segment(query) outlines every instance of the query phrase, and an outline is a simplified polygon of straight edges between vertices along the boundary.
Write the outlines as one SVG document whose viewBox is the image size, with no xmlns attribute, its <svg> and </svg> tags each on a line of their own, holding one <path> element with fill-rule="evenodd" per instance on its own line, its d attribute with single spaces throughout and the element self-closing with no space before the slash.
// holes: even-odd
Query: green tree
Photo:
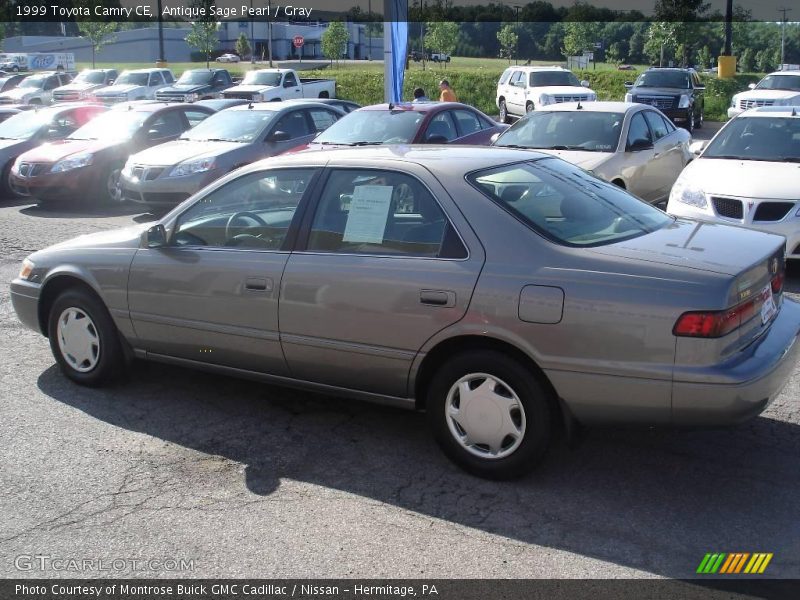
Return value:
<svg viewBox="0 0 800 600">
<path fill-rule="evenodd" d="M 349 40 L 349 34 L 343 22 L 339 21 L 331 21 L 326 30 L 321 37 L 321 48 L 324 56 L 329 59 L 332 63 L 334 59 L 338 62 L 344 51 L 345 46 Z"/>
<path fill-rule="evenodd" d="M 712 59 L 712 54 L 708 46 L 703 46 L 697 53 L 697 58 L 698 64 L 702 69 L 706 69 L 710 67 Z"/>
<path fill-rule="evenodd" d="M 562 52 L 566 57 L 582 55 L 585 50 L 589 50 L 593 48 L 598 36 L 598 24 L 580 21 L 564 23 L 565 34 L 563 40 L 563 48 Z"/>
<path fill-rule="evenodd" d="M 96 54 L 100 52 L 101 48 L 114 40 L 114 36 L 110 35 L 117 29 L 117 24 L 112 22 L 81 21 L 77 24 L 80 35 L 88 39 L 92 46 L 92 67 L 95 67 Z"/>
<path fill-rule="evenodd" d="M 500 58 L 506 57 L 510 61 L 516 54 L 519 37 L 513 24 L 504 24 L 496 36 L 500 44 Z"/>
<path fill-rule="evenodd" d="M 752 49 L 749 47 L 744 49 L 740 56 L 738 60 L 740 69 L 741 71 L 746 73 L 753 72 L 755 68 L 755 55 Z"/>
<path fill-rule="evenodd" d="M 625 61 L 625 57 L 622 51 L 620 43 L 615 42 L 610 44 L 606 52 L 605 58 L 609 62 L 615 65 L 619 65 Z"/>
<path fill-rule="evenodd" d="M 236 42 L 235 49 L 238 55 L 243 58 L 247 57 L 251 53 L 251 49 L 249 41 L 247 37 L 243 31 L 239 36 Z"/>
<path fill-rule="evenodd" d="M 678 47 L 677 23 L 660 21 L 651 23 L 647 33 L 647 39 L 644 46 L 644 52 L 651 64 L 658 64 L 661 66 Z"/>
<path fill-rule="evenodd" d="M 436 52 L 452 55 L 457 45 L 459 34 L 459 26 L 456 22 L 442 21 L 426 23 L 425 42 L 426 48 Z M 447 63 L 445 62 L 445 68 Z"/>
<path fill-rule="evenodd" d="M 186 36 L 185 41 L 192 47 L 196 48 L 206 56 L 207 69 L 210 65 L 210 56 L 212 51 L 217 48 L 219 41 L 217 30 L 218 30 L 218 22 L 213 22 L 197 21 L 192 23 L 190 33 Z"/>
</svg>

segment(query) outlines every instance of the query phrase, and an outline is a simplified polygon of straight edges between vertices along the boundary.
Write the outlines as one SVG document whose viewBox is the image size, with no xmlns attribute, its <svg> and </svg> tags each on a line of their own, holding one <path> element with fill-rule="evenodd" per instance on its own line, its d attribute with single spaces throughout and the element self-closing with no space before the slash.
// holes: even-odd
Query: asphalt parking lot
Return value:
<svg viewBox="0 0 800 600">
<path fill-rule="evenodd" d="M 46 340 L 17 323 L 5 284 L 0 287 L 0 465 L 0 577 L 188 576 L 195 577 L 384 577 L 460 578 L 691 577 L 706 552 L 772 552 L 767 577 L 800 577 L 800 409 L 800 372 L 796 370 L 780 398 L 759 418 L 738 428 L 708 430 L 592 430 L 576 448 L 555 447 L 542 467 L 521 481 L 500 484 L 470 477 L 449 463 L 433 444 L 423 415 L 157 365 L 136 365 L 128 382 L 97 391 L 73 386 L 57 371 Z M 42 210 L 24 200 L 0 199 L 0 281 L 11 281 L 27 253 L 78 235 L 152 219 L 128 208 L 90 212 Z M 22 569 L 18 557 L 38 555 L 70 559 L 186 560 L 194 567 L 180 572 L 126 568 L 105 573 Z M 788 294 L 800 299 L 800 265 L 789 265 Z"/>
</svg>

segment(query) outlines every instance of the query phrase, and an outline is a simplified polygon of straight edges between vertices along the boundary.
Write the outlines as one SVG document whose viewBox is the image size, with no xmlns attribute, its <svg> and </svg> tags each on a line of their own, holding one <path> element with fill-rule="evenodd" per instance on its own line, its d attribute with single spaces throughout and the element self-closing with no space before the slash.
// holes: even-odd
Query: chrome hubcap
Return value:
<svg viewBox="0 0 800 600">
<path fill-rule="evenodd" d="M 96 328 L 91 318 L 81 309 L 72 307 L 64 310 L 58 319 L 57 334 L 58 345 L 63 357 L 72 368 L 80 372 L 89 372 L 97 365 L 100 355 L 100 339 Z"/>
<path fill-rule="evenodd" d="M 524 437 L 526 429 L 526 421 L 524 409 L 517 395 L 511 387 L 497 377 L 483 373 L 472 373 L 461 378 L 452 386 L 448 393 L 446 403 L 446 417 L 449 429 L 455 440 L 471 454 L 487 459 L 499 459 L 510 455 L 518 448 Z"/>
<path fill-rule="evenodd" d="M 120 202 L 122 197 L 120 183 L 121 169 L 113 169 L 110 173 L 107 182 L 107 189 L 109 198 L 113 202 Z"/>
</svg>

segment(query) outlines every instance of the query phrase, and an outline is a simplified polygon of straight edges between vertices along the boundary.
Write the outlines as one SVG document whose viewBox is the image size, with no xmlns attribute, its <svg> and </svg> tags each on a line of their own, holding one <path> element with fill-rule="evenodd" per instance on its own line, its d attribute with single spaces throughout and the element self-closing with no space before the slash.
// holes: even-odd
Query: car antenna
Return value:
<svg viewBox="0 0 800 600">
<path fill-rule="evenodd" d="M 251 100 L 248 105 L 248 109 L 253 109 L 253 104 L 252 100 Z"/>
<path fill-rule="evenodd" d="M 793 107 L 792 110 L 791 116 L 793 117 L 797 116 L 796 107 Z"/>
<path fill-rule="evenodd" d="M 390 111 L 394 109 L 394 105 L 391 101 L 390 103 L 389 101 L 388 108 Z"/>
<path fill-rule="evenodd" d="M 578 110 L 582 110 L 583 108 L 582 104 L 581 103 L 580 98 L 578 101 L 578 104 L 576 108 Z"/>
<path fill-rule="evenodd" d="M 128 111 L 131 111 L 132 110 L 132 106 L 129 102 L 128 107 Z"/>
</svg>

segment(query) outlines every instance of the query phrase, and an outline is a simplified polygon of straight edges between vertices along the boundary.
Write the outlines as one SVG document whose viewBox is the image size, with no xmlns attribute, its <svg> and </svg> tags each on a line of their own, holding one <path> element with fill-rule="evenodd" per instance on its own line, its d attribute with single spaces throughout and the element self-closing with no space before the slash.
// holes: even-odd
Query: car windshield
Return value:
<svg viewBox="0 0 800 600">
<path fill-rule="evenodd" d="M 800 91 L 800 75 L 768 75 L 759 82 L 755 89 L 781 90 L 796 91 Z"/>
<path fill-rule="evenodd" d="M 123 72 L 115 82 L 115 85 L 129 85 L 146 86 L 148 82 L 149 74 L 147 73 Z"/>
<path fill-rule="evenodd" d="M 52 112 L 45 110 L 33 112 L 25 112 L 17 114 L 0 123 L 0 139 L 16 139 L 21 140 L 28 139 L 37 133 L 42 127 L 50 122 L 52 117 Z"/>
<path fill-rule="evenodd" d="M 68 139 L 93 139 L 114 141 L 130 139 L 142 125 L 151 113 L 134 111 L 110 111 L 93 119 L 70 135 Z"/>
<path fill-rule="evenodd" d="M 240 110 L 225 110 L 220 112 L 213 114 L 179 138 L 183 140 L 202 141 L 228 141 L 244 143 L 252 142 L 260 136 L 265 129 L 274 119 L 278 111 Z"/>
<path fill-rule="evenodd" d="M 281 77 L 280 73 L 272 72 L 267 72 L 251 71 L 246 74 L 242 83 L 244 85 L 253 85 L 276 86 L 280 85 Z"/>
<path fill-rule="evenodd" d="M 391 143 L 408 143 L 414 139 L 419 127 L 425 116 L 425 112 L 409 110 L 360 110 L 348 114 L 332 125 L 317 137 L 314 141 L 318 143 L 331 144 L 357 145 Z"/>
<path fill-rule="evenodd" d="M 206 84 L 211 80 L 213 73 L 209 71 L 185 71 L 177 81 L 177 85 L 198 84 Z"/>
<path fill-rule="evenodd" d="M 730 122 L 713 140 L 702 154 L 702 158 L 714 158 L 771 161 L 800 161 L 800 118 L 794 117 L 739 117 Z"/>
<path fill-rule="evenodd" d="M 546 158 L 532 162 L 518 163 L 479 171 L 468 176 L 470 183 L 496 203 L 540 234 L 552 241 L 563 245 L 585 247 L 604 245 L 645 235 L 668 225 L 673 219 L 658 209 L 613 185 L 594 177 L 582 169 L 556 158 Z"/>
<path fill-rule="evenodd" d="M 47 79 L 47 76 L 42 76 L 38 77 L 29 77 L 25 79 L 20 83 L 18 87 L 25 88 L 32 88 L 41 89 Z"/>
<path fill-rule="evenodd" d="M 542 72 L 532 72 L 530 75 L 530 87 L 557 86 L 580 86 L 580 82 L 573 73 L 564 71 L 546 71 Z"/>
<path fill-rule="evenodd" d="M 686 89 L 690 89 L 690 79 L 688 74 L 684 72 L 674 71 L 656 71 L 648 71 L 640 75 L 635 83 L 635 87 L 657 87 Z"/>
<path fill-rule="evenodd" d="M 104 83 L 105 79 L 105 73 L 102 71 L 83 71 L 77 75 L 73 82 L 78 83 L 84 83 L 97 84 Z"/>
<path fill-rule="evenodd" d="M 553 149 L 604 152 L 613 152 L 617 149 L 624 119 L 624 113 L 577 111 L 570 111 L 534 112 L 519 121 L 501 135 L 494 145 L 542 149 Z"/>
</svg>

